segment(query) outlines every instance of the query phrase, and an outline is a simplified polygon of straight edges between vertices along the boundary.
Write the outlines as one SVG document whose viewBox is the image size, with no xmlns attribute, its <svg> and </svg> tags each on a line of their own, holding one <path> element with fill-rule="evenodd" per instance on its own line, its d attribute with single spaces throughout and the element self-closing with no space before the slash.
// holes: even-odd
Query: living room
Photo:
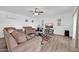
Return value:
<svg viewBox="0 0 79 59">
<path fill-rule="evenodd" d="M 38 27 L 41 28 L 42 28 L 42 33 L 45 34 L 47 36 L 50 36 L 54 38 L 52 39 L 56 38 L 62 39 L 66 38 L 64 39 L 72 39 L 74 41 L 75 37 L 74 39 L 75 34 L 73 34 L 74 30 L 73 32 L 73 15 L 77 7 L 71 6 L 0 6 L 0 38 L 4 38 L 5 34 L 4 36 L 4 28 L 11 27 L 15 27 L 13 28 L 19 29 L 24 31 L 24 27 L 31 27 L 35 29 L 36 31 Z M 52 30 L 52 32 L 50 29 L 50 33 L 49 31 L 48 33 L 49 29 L 46 33 L 45 28 L 46 30 L 46 25 L 50 27 L 51 25 L 52 27 L 51 26 Z M 44 50 L 45 49 L 45 51 L 56 51 L 56 48 L 55 50 L 47 50 L 43 47 L 43 52 Z M 58 49 L 57 51 L 65 51 L 65 50 L 62 50 Z M 67 50 L 67 48 L 66 51 L 71 51 L 73 50 Z M 65 42 L 63 41 L 62 43 L 64 44 Z M 63 36 L 67 36 L 68 37 L 63 37 Z M 17 50 L 13 50 L 13 52 L 15 51 Z M 76 43 L 73 43 L 73 44 L 74 45 Z M 59 37 L 62 36 L 62 38 Z M 66 42 L 67 44 L 69 43 L 67 42 Z M 41 35 L 41 32 L 39 32 L 40 33 Z M 49 48 L 51 48 L 50 46 Z M 46 34 L 47 32 L 47 35 Z"/>
</svg>

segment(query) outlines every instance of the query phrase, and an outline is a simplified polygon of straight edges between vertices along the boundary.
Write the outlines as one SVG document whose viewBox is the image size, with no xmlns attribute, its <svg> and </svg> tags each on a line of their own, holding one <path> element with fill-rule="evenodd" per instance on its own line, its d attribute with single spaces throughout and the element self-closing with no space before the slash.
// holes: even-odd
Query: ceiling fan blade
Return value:
<svg viewBox="0 0 79 59">
<path fill-rule="evenodd" d="M 39 11 L 39 13 L 45 13 L 43 11 Z"/>
</svg>

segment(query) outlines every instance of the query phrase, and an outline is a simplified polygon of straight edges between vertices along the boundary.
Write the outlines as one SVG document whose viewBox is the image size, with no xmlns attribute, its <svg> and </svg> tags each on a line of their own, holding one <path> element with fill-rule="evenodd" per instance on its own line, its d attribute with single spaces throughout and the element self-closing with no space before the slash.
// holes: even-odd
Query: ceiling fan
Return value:
<svg viewBox="0 0 79 59">
<path fill-rule="evenodd" d="M 45 12 L 41 11 L 37 8 L 35 8 L 33 12 L 32 10 L 34 16 L 35 15 L 40 15 L 40 13 L 44 13 Z"/>
</svg>

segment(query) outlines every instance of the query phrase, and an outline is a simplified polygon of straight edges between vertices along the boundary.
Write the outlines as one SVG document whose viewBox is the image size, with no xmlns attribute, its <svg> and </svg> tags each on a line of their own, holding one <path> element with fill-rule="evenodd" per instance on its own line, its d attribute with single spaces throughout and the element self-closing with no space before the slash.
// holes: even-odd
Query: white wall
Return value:
<svg viewBox="0 0 79 59">
<path fill-rule="evenodd" d="M 43 17 L 44 16 L 39 17 L 41 16 L 31 17 L 29 17 L 20 15 L 16 15 L 16 14 L 2 11 L 0 11 L 0 37 L 3 37 L 3 28 L 7 26 L 12 26 L 18 28 L 22 28 L 24 26 L 32 26 L 36 28 L 39 24 L 40 26 L 43 19 L 44 20 L 44 24 L 47 22 L 52 22 L 54 26 L 54 33 L 57 34 L 64 35 L 64 30 L 69 30 L 70 32 L 70 36 L 72 36 L 72 29 L 73 29 L 72 25 L 73 21 L 72 23 L 73 19 L 72 14 L 68 12 L 69 13 L 66 13 L 54 15 Z M 61 26 L 57 26 L 57 22 L 59 17 L 62 19 L 61 24 Z M 30 20 L 27 22 L 25 22 L 25 18 L 26 19 Z M 31 22 L 31 20 L 34 20 L 34 23 Z M 7 16 L 8 14 L 8 18 Z"/>
<path fill-rule="evenodd" d="M 6 27 L 13 27 L 11 26 L 18 28 L 16 29 L 21 28 L 24 26 L 31 26 L 35 27 L 35 22 L 33 23 L 30 21 L 34 20 L 35 20 L 35 19 L 28 17 L 20 15 L 16 15 L 16 14 L 2 11 L 0 11 L 0 37 L 1 37 L 5 36 L 3 34 L 3 28 Z M 26 19 L 28 19 L 28 22 L 25 22 Z"/>
<path fill-rule="evenodd" d="M 72 24 L 73 18 L 73 16 L 69 13 L 64 13 L 66 14 L 61 14 L 57 16 L 54 16 L 54 26 L 55 34 L 65 35 L 64 34 L 64 30 L 69 30 L 71 38 L 72 36 L 72 30 L 73 30 L 72 26 L 73 22 Z M 58 19 L 60 16 L 61 20 L 61 26 L 57 26 Z"/>
<path fill-rule="evenodd" d="M 50 17 L 45 17 L 38 20 L 42 20 L 40 21 L 44 20 L 44 24 L 48 22 L 54 23 L 53 24 L 54 28 L 54 32 L 55 34 L 64 35 L 64 30 L 69 30 L 70 32 L 70 34 L 71 38 L 72 36 L 73 32 L 72 34 L 73 30 L 73 15 L 72 14 L 68 12 L 69 13 L 66 13 L 54 15 L 52 17 L 48 16 Z M 61 24 L 61 26 L 57 26 L 57 23 L 59 18 L 61 18 L 62 19 Z M 40 24 L 41 24 L 41 23 L 40 22 Z"/>
</svg>

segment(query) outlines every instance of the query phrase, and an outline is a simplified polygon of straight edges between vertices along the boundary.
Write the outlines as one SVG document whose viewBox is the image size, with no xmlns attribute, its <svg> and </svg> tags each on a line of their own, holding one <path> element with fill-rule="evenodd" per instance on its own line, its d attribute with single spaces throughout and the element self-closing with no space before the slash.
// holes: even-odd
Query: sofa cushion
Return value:
<svg viewBox="0 0 79 59">
<path fill-rule="evenodd" d="M 28 40 L 32 38 L 28 35 L 26 35 L 26 37 Z"/>
<path fill-rule="evenodd" d="M 34 34 L 30 34 L 30 37 L 34 37 L 36 35 Z"/>
<path fill-rule="evenodd" d="M 10 28 L 9 28 L 7 31 L 10 33 L 11 33 L 15 30 Z"/>
<path fill-rule="evenodd" d="M 11 33 L 14 38 L 16 39 L 17 43 L 21 43 L 27 40 L 26 37 L 26 35 L 24 33 L 20 32 L 19 32 L 15 30 L 16 31 L 14 31 Z"/>
<path fill-rule="evenodd" d="M 10 36 L 6 39 L 8 39 L 7 42 L 8 40 L 8 45 L 10 49 L 15 48 L 17 45 L 18 47 L 18 45 L 15 39 L 11 36 Z"/>
<path fill-rule="evenodd" d="M 21 44 L 17 45 L 19 46 L 15 48 L 11 51 L 16 52 L 39 52 L 41 49 L 42 45 L 41 44 L 42 38 L 40 37 L 34 36 L 36 37 L 32 38 L 32 40 L 30 40 L 26 41 Z"/>
</svg>

